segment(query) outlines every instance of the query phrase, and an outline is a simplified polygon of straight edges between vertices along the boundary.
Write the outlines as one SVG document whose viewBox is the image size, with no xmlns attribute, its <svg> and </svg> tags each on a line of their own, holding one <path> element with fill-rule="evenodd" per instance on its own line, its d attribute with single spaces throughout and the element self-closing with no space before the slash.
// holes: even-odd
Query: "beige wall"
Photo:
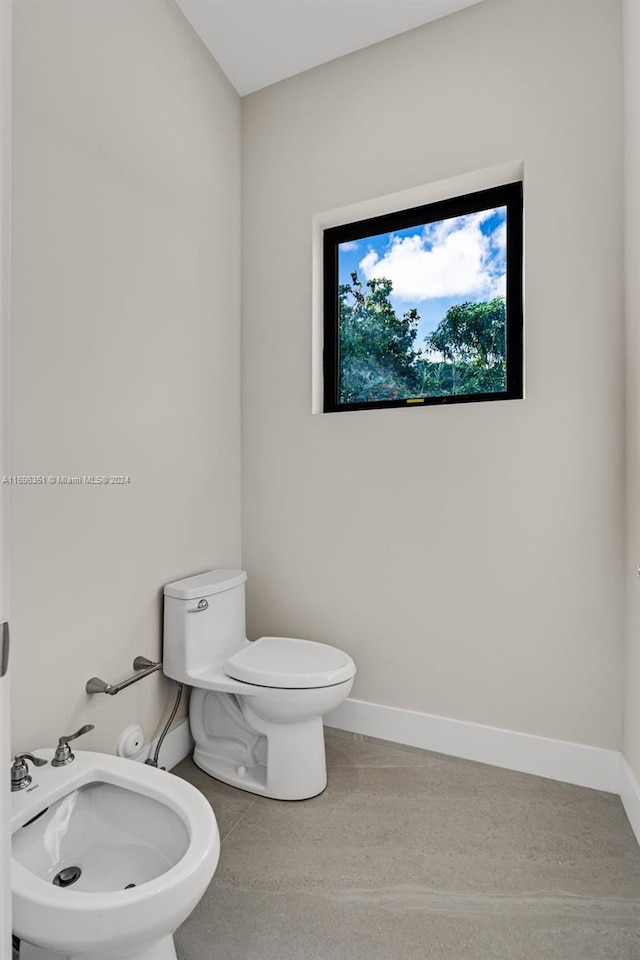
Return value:
<svg viewBox="0 0 640 960">
<path fill-rule="evenodd" d="M 640 601 L 638 572 L 640 568 L 640 415 L 639 374 L 640 276 L 638 270 L 640 258 L 640 5 L 635 0 L 624 0 L 624 44 L 625 172 L 624 186 L 625 232 L 625 302 L 627 349 L 627 544 L 626 567 L 627 597 L 624 754 L 640 782 Z"/>
<path fill-rule="evenodd" d="M 128 675 L 135 654 L 160 657 L 162 583 L 217 565 L 239 564 L 239 249 L 240 101 L 172 0 L 18 1 L 15 11 L 14 149 L 13 470 L 16 474 L 129 474 L 130 486 L 16 488 L 13 497 L 13 619 L 14 747 L 22 749 L 48 745 L 87 721 L 97 726 L 84 745 L 113 752 L 118 734 L 128 723 L 141 722 L 151 739 L 173 697 L 173 685 L 155 676 L 115 697 L 86 698 L 84 684 L 93 673 L 113 682 Z"/>
<path fill-rule="evenodd" d="M 621 275 L 621 141 L 620 6 L 607 0 L 516 0 L 487 2 L 256 93 L 243 101 L 243 559 L 248 572 L 249 634 L 288 633 L 336 643 L 355 656 L 359 672 L 353 694 L 356 698 L 605 747 L 620 748 L 622 732 L 623 389 Z M 519 158 L 525 164 L 527 400 L 517 402 L 321 415 L 311 414 L 311 227 L 313 214 Z"/>
<path fill-rule="evenodd" d="M 291 633 L 337 643 L 355 655 L 359 668 L 355 697 L 607 747 L 621 746 L 623 489 L 620 163 L 619 5 L 607 1 L 487 0 L 476 7 L 256 93 L 244 101 L 244 464 L 244 563 L 249 572 L 250 633 Z M 152 738 L 172 700 L 172 686 L 156 676 L 113 698 L 85 698 L 86 677 L 123 678 L 135 654 L 160 656 L 161 585 L 210 566 L 239 563 L 239 99 L 170 0 L 18 1 L 15 13 L 13 473 L 19 474 L 130 474 L 129 487 L 15 487 L 13 494 L 13 660 L 15 749 L 41 746 L 87 721 L 97 725 L 85 745 L 112 751 L 121 728 L 138 721 Z M 527 400 L 523 402 L 321 416 L 311 415 L 311 219 L 315 213 L 521 158 L 525 163 Z M 626 754 L 639 775 L 638 647 L 629 631 Z M 628 487 L 632 505 L 636 460 L 628 460 Z M 629 563 L 637 566 L 636 540 L 629 538 Z"/>
</svg>

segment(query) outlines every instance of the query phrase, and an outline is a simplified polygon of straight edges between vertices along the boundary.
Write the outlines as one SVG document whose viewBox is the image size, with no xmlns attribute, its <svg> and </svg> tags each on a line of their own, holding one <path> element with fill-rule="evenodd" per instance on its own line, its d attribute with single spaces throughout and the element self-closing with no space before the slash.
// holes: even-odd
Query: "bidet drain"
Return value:
<svg viewBox="0 0 640 960">
<path fill-rule="evenodd" d="M 134 883 L 129 883 L 124 887 L 125 891 L 126 889 L 130 889 L 136 887 L 136 884 Z"/>
<path fill-rule="evenodd" d="M 80 867 L 76 866 L 68 866 L 57 873 L 53 880 L 53 884 L 62 887 L 66 887 L 76 882 L 80 877 L 82 872 Z"/>
</svg>

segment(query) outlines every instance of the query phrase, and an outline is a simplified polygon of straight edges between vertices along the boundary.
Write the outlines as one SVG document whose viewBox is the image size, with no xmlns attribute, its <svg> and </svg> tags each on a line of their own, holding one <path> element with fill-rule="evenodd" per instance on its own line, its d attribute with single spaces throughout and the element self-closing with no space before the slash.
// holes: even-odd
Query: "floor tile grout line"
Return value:
<svg viewBox="0 0 640 960">
<path fill-rule="evenodd" d="M 231 834 L 236 828 L 240 822 L 241 822 L 256 803 L 258 798 L 256 796 L 251 803 L 229 830 L 221 839 L 221 844 L 226 841 Z"/>
</svg>

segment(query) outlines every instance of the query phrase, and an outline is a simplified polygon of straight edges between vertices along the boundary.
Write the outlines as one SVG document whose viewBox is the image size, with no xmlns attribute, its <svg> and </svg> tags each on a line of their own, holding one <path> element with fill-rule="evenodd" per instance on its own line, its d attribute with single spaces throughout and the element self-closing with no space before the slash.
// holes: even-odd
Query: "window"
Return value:
<svg viewBox="0 0 640 960">
<path fill-rule="evenodd" d="M 377 408 L 522 398 L 522 182 L 518 182 L 324 230 L 324 412 Z"/>
</svg>

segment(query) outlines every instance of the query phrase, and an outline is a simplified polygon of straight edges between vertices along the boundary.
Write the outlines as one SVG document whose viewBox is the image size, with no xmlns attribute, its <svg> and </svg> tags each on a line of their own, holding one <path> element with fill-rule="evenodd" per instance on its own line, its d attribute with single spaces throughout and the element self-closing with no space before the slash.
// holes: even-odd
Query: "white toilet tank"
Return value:
<svg viewBox="0 0 640 960">
<path fill-rule="evenodd" d="M 246 573 L 240 570 L 218 569 L 166 584 L 164 591 L 163 671 L 166 676 L 189 684 L 194 673 L 213 663 L 222 664 L 246 642 L 245 607 L 245 591 Z"/>
</svg>

